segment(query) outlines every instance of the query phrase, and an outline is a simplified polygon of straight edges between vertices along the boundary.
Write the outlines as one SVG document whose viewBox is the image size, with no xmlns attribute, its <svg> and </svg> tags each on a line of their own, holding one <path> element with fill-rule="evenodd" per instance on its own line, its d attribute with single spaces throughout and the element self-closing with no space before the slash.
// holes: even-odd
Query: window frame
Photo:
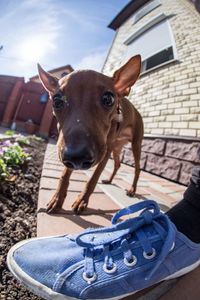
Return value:
<svg viewBox="0 0 200 300">
<path fill-rule="evenodd" d="M 173 51 L 173 54 L 174 58 L 170 60 L 153 67 L 147 70 L 144 70 L 140 75 L 145 74 L 151 71 L 166 65 L 167 64 L 174 62 L 178 60 L 178 55 L 175 41 L 173 33 L 168 19 L 169 19 L 170 16 L 165 15 L 164 13 L 161 13 L 151 19 L 147 22 L 141 27 L 128 37 L 124 42 L 124 43 L 127 47 L 131 45 L 133 41 L 143 35 L 146 31 L 152 28 L 165 20 L 167 25 L 170 37 L 171 43 L 172 44 L 168 47 L 172 47 Z M 165 49 L 159 49 L 159 52 L 156 52 L 141 62 L 143 62 L 154 55 L 155 55 L 167 48 L 163 48 Z M 127 51 L 126 50 L 124 54 L 126 55 Z"/>
<path fill-rule="evenodd" d="M 153 0 L 143 6 L 138 10 L 135 13 L 133 17 L 133 25 L 137 23 L 139 21 L 149 13 L 161 5 L 162 5 L 161 0 Z"/>
</svg>

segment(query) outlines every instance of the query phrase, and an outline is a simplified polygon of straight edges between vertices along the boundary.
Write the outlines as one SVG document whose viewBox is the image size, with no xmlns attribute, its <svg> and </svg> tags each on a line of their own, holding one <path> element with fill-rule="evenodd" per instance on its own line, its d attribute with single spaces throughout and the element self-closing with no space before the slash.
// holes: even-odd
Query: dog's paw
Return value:
<svg viewBox="0 0 200 300">
<path fill-rule="evenodd" d="M 79 214 L 84 210 L 87 208 L 88 202 L 83 199 L 78 197 L 74 203 L 72 205 L 72 209 L 75 214 Z"/>
<path fill-rule="evenodd" d="M 135 189 L 132 187 L 128 190 L 126 190 L 126 195 L 130 197 L 134 197 L 135 193 Z"/>
<path fill-rule="evenodd" d="M 111 181 L 109 180 L 104 179 L 106 180 L 102 180 L 102 184 L 111 184 Z"/>
<path fill-rule="evenodd" d="M 57 196 L 55 195 L 49 202 L 47 205 L 46 211 L 48 212 L 46 213 L 53 213 L 57 212 L 61 209 L 62 205 L 58 202 L 60 202 Z"/>
</svg>

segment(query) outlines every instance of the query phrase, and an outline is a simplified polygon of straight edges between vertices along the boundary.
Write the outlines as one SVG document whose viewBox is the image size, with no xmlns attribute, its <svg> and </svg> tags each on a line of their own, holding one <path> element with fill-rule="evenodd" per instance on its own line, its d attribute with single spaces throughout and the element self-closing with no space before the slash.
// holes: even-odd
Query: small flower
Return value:
<svg viewBox="0 0 200 300">
<path fill-rule="evenodd" d="M 3 146 L 9 147 L 13 145 L 11 141 L 9 140 L 7 140 L 3 142 Z"/>
<path fill-rule="evenodd" d="M 23 151 L 28 154 L 30 153 L 30 149 L 28 148 L 23 148 Z"/>
</svg>

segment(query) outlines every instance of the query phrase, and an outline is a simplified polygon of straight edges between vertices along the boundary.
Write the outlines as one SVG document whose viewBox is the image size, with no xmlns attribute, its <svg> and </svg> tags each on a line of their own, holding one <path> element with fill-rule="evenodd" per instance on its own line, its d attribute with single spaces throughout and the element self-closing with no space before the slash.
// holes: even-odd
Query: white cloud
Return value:
<svg viewBox="0 0 200 300">
<path fill-rule="evenodd" d="M 24 70 L 25 74 L 35 67 L 36 63 L 40 61 L 46 60 L 46 56 L 56 52 L 57 39 L 61 36 L 62 25 L 59 21 L 59 13 L 56 8 L 56 4 L 50 0 L 45 0 L 41 1 L 37 0 L 22 0 L 16 5 L 10 10 L 13 2 L 12 0 L 8 0 L 8 4 L 5 8 L 3 18 L 0 18 L 0 27 L 5 29 L 5 33 L 1 42 L 5 46 L 1 56 L 5 55 L 5 59 L 10 59 L 13 65 L 8 65 L 8 60 L 4 60 L 4 66 L 10 70 Z"/>
<path fill-rule="evenodd" d="M 33 75 L 37 72 L 36 67 L 36 62 L 39 62 L 47 70 L 49 70 L 63 65 L 70 64 L 77 69 L 93 69 L 99 71 L 102 69 L 107 53 L 106 45 L 110 43 L 112 35 L 106 28 L 108 22 L 114 14 L 113 10 L 116 6 L 116 0 L 108 1 L 104 0 L 99 2 L 91 0 L 84 1 L 80 0 L 72 1 L 68 0 L 10 0 L 0 1 L 0 27 L 2 28 L 1 43 L 4 47 L 0 54 L 0 72 L 4 74 L 26 76 L 26 78 Z M 123 2 L 128 0 L 119 0 Z"/>
<path fill-rule="evenodd" d="M 97 71 L 101 71 L 102 68 L 106 58 L 107 53 L 107 49 L 105 49 L 101 51 L 99 49 L 95 52 L 93 52 L 86 56 L 82 58 L 80 62 L 79 61 L 77 65 L 75 65 L 75 69 L 78 70 L 85 69 L 89 69 Z"/>
</svg>

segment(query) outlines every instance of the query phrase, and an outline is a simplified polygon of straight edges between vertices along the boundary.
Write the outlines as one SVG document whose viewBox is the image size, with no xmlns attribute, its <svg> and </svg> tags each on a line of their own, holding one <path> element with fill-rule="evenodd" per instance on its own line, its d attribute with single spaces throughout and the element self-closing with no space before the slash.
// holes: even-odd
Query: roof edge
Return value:
<svg viewBox="0 0 200 300">
<path fill-rule="evenodd" d="M 132 0 L 123 8 L 111 22 L 108 26 L 108 28 L 110 28 L 114 30 L 117 30 L 132 14 L 145 4 L 151 0 Z"/>
<path fill-rule="evenodd" d="M 67 64 L 67 65 L 55 68 L 56 69 L 52 69 L 47 72 L 51 73 L 56 72 L 61 70 L 67 68 L 71 71 L 69 72 L 73 72 L 74 70 L 70 64 Z M 39 78 L 39 76 L 37 75 L 30 77 L 30 81 L 31 80 Z"/>
</svg>

